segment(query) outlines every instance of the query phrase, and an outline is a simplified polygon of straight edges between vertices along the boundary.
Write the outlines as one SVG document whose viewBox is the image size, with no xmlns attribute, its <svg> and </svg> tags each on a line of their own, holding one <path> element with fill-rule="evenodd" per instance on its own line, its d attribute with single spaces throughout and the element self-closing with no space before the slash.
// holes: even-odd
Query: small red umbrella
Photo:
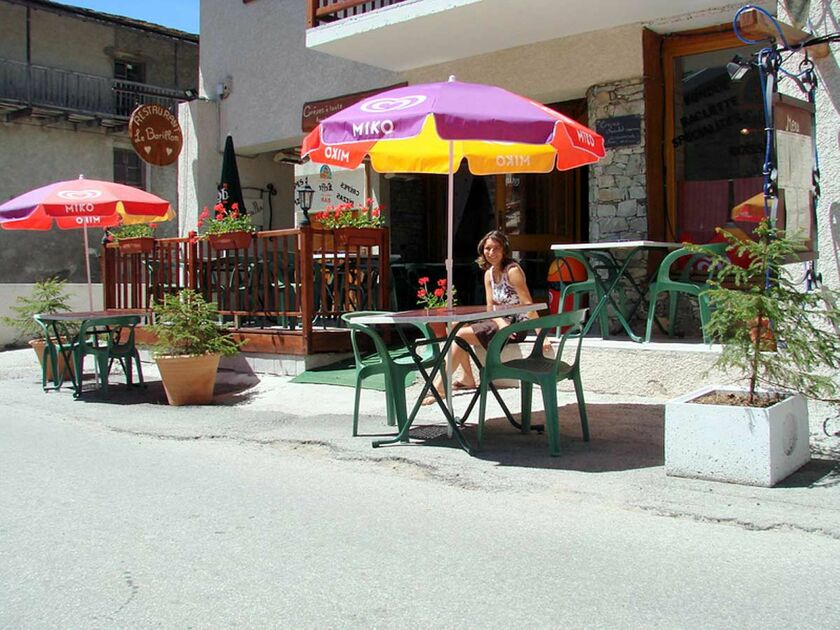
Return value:
<svg viewBox="0 0 840 630">
<path fill-rule="evenodd" d="M 129 186 L 113 182 L 85 179 L 81 176 L 76 180 L 59 181 L 27 192 L 0 205 L 0 227 L 9 230 L 50 230 L 55 223 L 61 229 L 83 228 L 84 232 L 85 257 L 90 309 L 93 309 L 92 288 L 89 259 L 87 255 L 89 245 L 87 228 L 91 226 L 104 228 L 114 226 L 121 222 L 127 224 L 161 222 L 176 216 L 169 202 L 148 192 Z"/>
</svg>

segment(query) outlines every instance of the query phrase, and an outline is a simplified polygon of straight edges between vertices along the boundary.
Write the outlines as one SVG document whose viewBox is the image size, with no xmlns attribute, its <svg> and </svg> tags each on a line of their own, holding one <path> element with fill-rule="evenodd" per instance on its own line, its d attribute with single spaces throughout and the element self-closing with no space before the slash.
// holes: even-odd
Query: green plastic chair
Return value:
<svg viewBox="0 0 840 630">
<path fill-rule="evenodd" d="M 135 327 L 141 321 L 138 315 L 122 315 L 83 322 L 78 337 L 78 344 L 74 353 L 74 363 L 79 382 L 77 395 L 81 394 L 81 378 L 85 356 L 90 355 L 94 357 L 98 383 L 103 393 L 107 393 L 109 372 L 114 360 L 120 361 L 128 385 L 133 385 L 132 368 L 132 360 L 135 362 L 140 386 L 144 384 L 139 354 L 135 344 Z M 124 329 L 128 330 L 127 336 L 123 334 Z"/>
<path fill-rule="evenodd" d="M 583 324 L 588 309 L 580 309 L 515 323 L 502 329 L 492 338 L 487 350 L 484 366 L 481 373 L 479 415 L 477 441 L 480 448 L 483 438 L 487 395 L 491 381 L 503 378 L 521 380 L 521 431 L 528 434 L 530 427 L 533 385 L 540 385 L 545 411 L 545 423 L 548 434 L 550 456 L 558 456 L 560 452 L 557 398 L 557 382 L 570 379 L 574 382 L 584 442 L 589 440 L 589 430 L 579 366 Z M 520 331 L 532 331 L 540 328 L 529 357 L 502 362 L 501 354 L 505 344 L 510 336 Z M 542 343 L 551 328 L 567 328 L 560 339 L 556 358 L 544 357 Z M 566 341 L 573 336 L 578 339 L 572 362 L 563 361 L 563 352 Z"/>
<path fill-rule="evenodd" d="M 710 307 L 706 293 L 710 287 L 706 281 L 700 282 L 691 280 L 692 270 L 696 262 L 705 258 L 725 255 L 728 243 L 712 243 L 701 246 L 706 253 L 696 253 L 684 247 L 671 252 L 664 258 L 658 268 L 655 280 L 651 283 L 649 291 L 648 312 L 646 327 L 645 342 L 650 342 L 654 322 L 657 298 L 662 293 L 668 293 L 669 309 L 668 336 L 673 336 L 679 295 L 683 294 L 698 297 L 700 317 L 704 343 L 709 344 L 711 340 L 706 332 L 706 328 L 710 315 Z M 677 262 L 688 256 L 688 260 L 682 269 L 677 280 L 671 279 L 672 269 Z"/>
<path fill-rule="evenodd" d="M 571 296 L 573 300 L 572 310 L 578 310 L 580 306 L 580 294 L 593 293 L 597 304 L 604 298 L 604 285 L 611 285 L 615 278 L 616 271 L 612 262 L 607 256 L 597 253 L 590 253 L 587 257 L 577 252 L 564 250 L 558 260 L 569 258 L 576 260 L 583 266 L 586 272 L 586 279 L 584 280 L 562 283 L 562 290 L 559 305 L 564 305 L 567 297 Z M 609 320 L 607 306 L 609 302 L 608 300 L 596 314 L 598 320 L 600 332 L 603 338 L 609 338 Z M 619 307 L 625 313 L 625 297 L 623 289 L 618 282 L 615 289 L 619 299 Z M 607 276 L 605 280 L 595 274 L 603 270 Z M 581 334 L 585 334 L 591 326 L 591 322 L 586 325 Z M 557 337 L 560 338 L 560 329 L 557 329 Z M 591 265 L 590 261 L 596 262 L 595 268 Z"/>
<path fill-rule="evenodd" d="M 286 299 L 287 292 L 291 302 L 290 306 L 294 307 L 297 302 L 297 287 L 294 281 L 294 268 L 289 269 L 291 281 L 287 283 L 282 275 L 283 269 L 274 270 L 270 261 L 266 264 L 261 260 L 250 260 L 241 279 L 238 274 L 232 274 L 230 280 L 233 292 L 238 292 L 240 304 L 245 304 L 245 295 L 249 297 L 248 310 L 257 311 L 270 311 L 274 310 L 287 311 Z M 277 324 L 287 328 L 294 329 L 297 324 L 297 316 L 278 315 Z"/>
<path fill-rule="evenodd" d="M 47 390 L 48 372 L 52 377 L 52 384 L 54 388 L 59 389 L 64 382 L 65 373 L 70 369 L 71 362 L 65 364 L 69 367 L 65 369 L 60 369 L 61 362 L 58 358 L 62 356 L 62 352 L 70 357 L 78 344 L 74 341 L 62 341 L 56 338 L 50 326 L 37 315 L 32 316 L 43 332 L 45 344 L 42 366 L 42 389 Z"/>
<path fill-rule="evenodd" d="M 352 436 L 357 436 L 362 380 L 380 374 L 384 375 L 386 391 L 387 424 L 392 426 L 396 424 L 400 431 L 408 421 L 405 393 L 407 376 L 419 368 L 408 351 L 402 354 L 392 354 L 375 328 L 353 320 L 364 315 L 387 315 L 388 311 L 356 311 L 342 314 L 341 318 L 350 330 L 351 339 L 356 369 L 355 395 Z M 439 349 L 436 343 L 430 343 L 423 348 L 421 356 L 421 365 L 427 370 L 431 368 L 439 355 Z M 359 335 L 365 335 L 373 342 L 376 354 L 366 358 L 361 356 Z M 426 339 L 434 338 L 432 332 L 425 324 L 414 324 Z"/>
</svg>

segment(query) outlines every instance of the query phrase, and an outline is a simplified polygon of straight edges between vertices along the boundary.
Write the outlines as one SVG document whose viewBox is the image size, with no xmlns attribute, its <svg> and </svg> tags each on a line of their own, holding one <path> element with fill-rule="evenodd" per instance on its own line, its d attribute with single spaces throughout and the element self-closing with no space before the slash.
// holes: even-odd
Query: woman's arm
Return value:
<svg viewBox="0 0 840 630">
<path fill-rule="evenodd" d="M 523 304 L 533 304 L 533 300 L 527 285 L 524 272 L 519 265 L 512 265 L 508 271 L 508 280 L 510 284 L 516 291 L 520 301 Z M 547 352 L 552 346 L 547 335 L 543 341 L 543 353 Z M 535 319 L 539 317 L 537 311 L 529 311 L 526 316 L 530 319 Z M 535 331 L 539 334 L 540 328 Z"/>
<path fill-rule="evenodd" d="M 521 304 L 533 304 L 533 300 L 527 285 L 524 272 L 518 264 L 513 264 L 508 269 L 508 280 L 511 286 L 517 293 Z M 531 319 L 539 318 L 536 311 L 531 311 L 526 315 Z"/>
<path fill-rule="evenodd" d="M 485 296 L 486 302 L 486 306 L 490 307 L 494 306 L 493 299 L 491 281 L 492 267 L 485 271 L 484 278 Z"/>
</svg>

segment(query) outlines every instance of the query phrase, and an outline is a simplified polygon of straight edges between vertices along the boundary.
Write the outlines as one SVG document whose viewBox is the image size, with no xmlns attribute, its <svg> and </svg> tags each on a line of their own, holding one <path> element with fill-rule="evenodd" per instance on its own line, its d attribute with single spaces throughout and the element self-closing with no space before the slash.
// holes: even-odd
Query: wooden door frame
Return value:
<svg viewBox="0 0 840 630">
<path fill-rule="evenodd" d="M 550 251 L 550 245 L 558 242 L 558 236 L 551 234 L 507 234 L 513 250 L 522 251 Z M 560 108 L 556 110 L 588 126 L 588 101 L 585 97 L 578 99 L 571 99 L 545 105 L 553 109 L 568 104 L 567 108 Z M 506 195 L 505 174 L 495 175 L 495 212 L 498 229 L 504 231 L 505 225 Z M 580 213 L 588 213 L 589 207 L 581 207 L 584 188 L 577 177 L 575 193 L 576 204 Z M 580 241 L 582 237 L 583 216 L 574 216 L 573 241 Z M 559 171 L 553 170 L 548 174 L 555 174 Z"/>
<path fill-rule="evenodd" d="M 721 25 L 720 27 L 667 36 L 662 40 L 662 64 L 664 112 L 663 160 L 665 172 L 665 205 L 663 218 L 667 219 L 662 227 L 664 240 L 676 240 L 677 185 L 675 164 L 676 154 L 673 144 L 675 133 L 674 108 L 674 89 L 675 85 L 674 62 L 678 57 L 744 46 L 745 44 L 736 37 L 730 25 Z M 666 230 L 669 225 L 671 232 Z"/>
</svg>

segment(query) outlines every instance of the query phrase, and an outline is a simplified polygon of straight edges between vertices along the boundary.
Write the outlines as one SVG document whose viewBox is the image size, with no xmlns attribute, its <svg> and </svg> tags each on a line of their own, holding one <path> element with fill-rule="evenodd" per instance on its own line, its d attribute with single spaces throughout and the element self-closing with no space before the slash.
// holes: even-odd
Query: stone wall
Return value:
<svg viewBox="0 0 840 630">
<path fill-rule="evenodd" d="M 644 102 L 643 84 L 641 79 L 629 79 L 618 82 L 593 86 L 588 90 L 589 120 L 593 129 L 597 120 L 626 115 L 642 115 L 642 140 L 639 144 L 608 149 L 605 158 L 590 167 L 590 209 L 589 240 L 593 242 L 626 239 L 647 238 L 647 202 L 644 151 Z"/>
<path fill-rule="evenodd" d="M 644 94 L 642 79 L 636 78 L 617 82 L 593 86 L 588 90 L 589 120 L 594 129 L 597 120 L 628 115 L 642 116 L 641 142 L 637 144 L 607 149 L 605 158 L 590 167 L 590 213 L 589 240 L 593 242 L 602 241 L 646 239 L 648 234 L 645 146 Z M 693 338 L 700 334 L 696 300 L 682 298 L 678 311 L 676 333 Z M 647 259 L 642 255 L 632 263 L 628 270 L 641 288 L 646 289 Z M 646 299 L 642 299 L 633 322 L 633 328 L 636 333 L 643 333 L 647 309 Z M 620 335 L 624 333 L 609 307 L 610 329 Z M 640 297 L 634 288 L 626 286 L 628 304 L 635 303 Z M 667 300 L 663 298 L 657 302 L 657 310 L 663 316 L 667 316 Z"/>
</svg>

